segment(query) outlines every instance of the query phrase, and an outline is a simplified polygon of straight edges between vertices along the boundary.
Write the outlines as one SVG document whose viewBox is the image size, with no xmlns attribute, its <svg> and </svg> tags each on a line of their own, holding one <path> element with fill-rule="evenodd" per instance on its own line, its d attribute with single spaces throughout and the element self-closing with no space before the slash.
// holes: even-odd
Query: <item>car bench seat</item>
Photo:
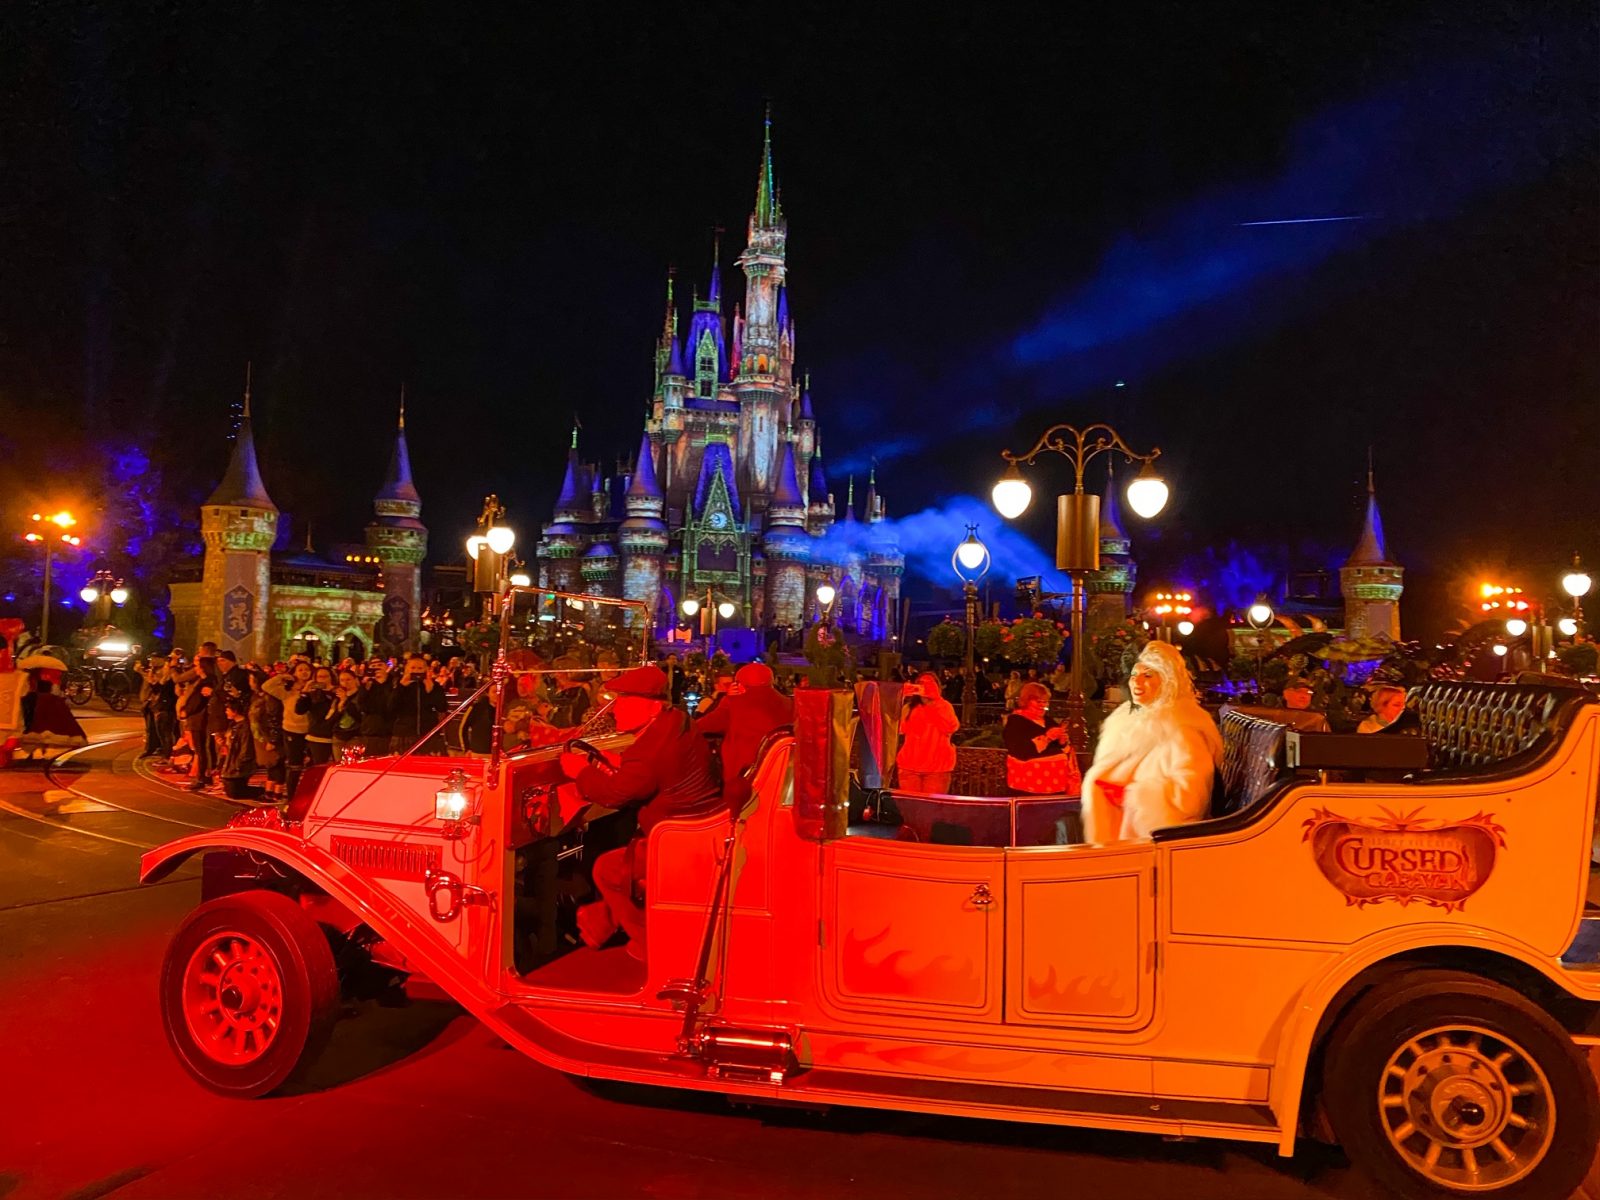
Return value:
<svg viewBox="0 0 1600 1200">
<path fill-rule="evenodd" d="M 1413 688 L 1407 697 L 1407 714 L 1400 719 L 1411 723 L 1429 747 L 1429 768 L 1416 779 L 1435 779 L 1441 772 L 1481 775 L 1485 768 L 1534 757 L 1561 739 L 1579 707 L 1593 699 L 1583 688 L 1540 684 L 1500 684 L 1463 681 L 1433 682 Z"/>
</svg>

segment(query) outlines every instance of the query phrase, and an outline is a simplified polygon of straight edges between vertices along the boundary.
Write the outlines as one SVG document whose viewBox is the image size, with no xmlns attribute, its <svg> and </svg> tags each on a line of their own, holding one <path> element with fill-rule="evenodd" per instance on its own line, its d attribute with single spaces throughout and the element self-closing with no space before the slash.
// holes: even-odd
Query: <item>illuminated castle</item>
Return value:
<svg viewBox="0 0 1600 1200">
<path fill-rule="evenodd" d="M 224 477 L 200 509 L 205 552 L 200 579 L 171 583 L 170 596 L 176 643 L 191 652 L 204 640 L 236 652 L 241 662 L 281 660 L 296 652 L 329 659 L 394 654 L 417 647 L 422 607 L 422 563 L 427 551 L 427 530 L 420 520 L 421 501 L 413 480 L 405 431 L 404 399 L 386 477 L 374 500 L 374 519 L 366 527 L 364 545 L 324 558 L 314 552 L 308 531 L 304 550 L 275 550 L 280 512 L 266 491 L 257 459 L 247 383 L 241 421 Z"/>
<path fill-rule="evenodd" d="M 884 641 L 894 626 L 904 562 L 871 475 L 858 528 L 852 479 L 842 513 L 827 485 L 809 382 L 795 372 L 795 326 L 786 289 L 786 225 L 774 176 L 769 118 L 745 249 L 736 262 L 745 275 L 744 301 L 734 305 L 731 325 L 724 313 L 720 258 L 715 251 L 707 292 L 694 294 L 685 329 L 669 275 L 663 326 L 655 348 L 655 385 L 637 454 L 611 474 L 581 459 L 575 429 L 559 494 L 536 551 L 540 586 L 643 600 L 654 607 L 657 629 L 672 629 L 684 598 L 733 602 L 739 609 L 732 623 L 760 628 L 799 627 L 815 615 L 815 588 L 825 580 L 837 588 L 835 623 L 867 639 Z"/>
</svg>

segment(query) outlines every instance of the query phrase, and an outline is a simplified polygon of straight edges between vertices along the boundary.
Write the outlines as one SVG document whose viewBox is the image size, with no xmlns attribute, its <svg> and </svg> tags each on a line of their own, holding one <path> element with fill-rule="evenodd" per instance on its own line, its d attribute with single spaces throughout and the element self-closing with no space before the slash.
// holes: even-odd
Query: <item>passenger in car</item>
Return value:
<svg viewBox="0 0 1600 1200">
<path fill-rule="evenodd" d="M 754 662 L 739 666 L 726 697 L 694 722 L 701 735 L 722 735 L 721 758 L 723 796 L 731 808 L 742 809 L 749 795 L 749 781 L 744 778 L 744 771 L 752 765 L 762 743 L 769 733 L 793 722 L 793 700 L 776 692 L 772 669 L 763 663 Z"/>
<path fill-rule="evenodd" d="M 1015 791 L 1030 794 L 1077 793 L 1081 780 L 1077 761 L 1063 726 L 1049 726 L 1046 713 L 1052 695 L 1049 686 L 1031 680 L 1020 688 L 1016 709 L 1006 720 L 1003 736 L 1007 752 L 1007 785 Z"/>
<path fill-rule="evenodd" d="M 645 956 L 645 912 L 635 896 L 636 885 L 645 878 L 645 850 L 650 829 L 665 818 L 702 812 L 718 800 L 719 792 L 711 773 L 709 746 L 684 712 L 667 705 L 669 683 L 666 674 L 654 665 L 644 665 L 619 674 L 609 686 L 617 698 L 612 710 L 618 732 L 638 734 L 622 753 L 614 769 L 590 762 L 586 755 L 568 752 L 560 756 L 563 770 L 576 784 L 585 801 L 609 809 L 637 808 L 639 836 L 630 845 L 601 854 L 594 862 L 593 879 L 602 899 L 578 910 L 579 931 L 585 943 L 598 949 L 620 928 L 629 936 L 628 953 L 642 960 Z"/>
<path fill-rule="evenodd" d="M 1106 717 L 1101 727 L 1094 761 L 1083 782 L 1083 814 L 1085 841 L 1096 844 L 1144 838 L 1157 828 L 1203 819 L 1209 812 L 1212 784 L 1222 757 L 1222 739 L 1216 724 L 1198 703 L 1189 673 L 1176 646 L 1152 641 L 1140 655 L 1129 678 L 1131 697 Z"/>
</svg>

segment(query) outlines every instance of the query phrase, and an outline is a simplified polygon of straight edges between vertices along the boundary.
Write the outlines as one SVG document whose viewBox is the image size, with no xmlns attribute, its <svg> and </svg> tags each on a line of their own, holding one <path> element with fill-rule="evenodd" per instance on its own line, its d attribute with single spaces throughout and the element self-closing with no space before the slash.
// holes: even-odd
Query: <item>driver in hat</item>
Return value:
<svg viewBox="0 0 1600 1200">
<path fill-rule="evenodd" d="M 641 960 L 645 957 L 645 917 L 635 889 L 645 876 L 645 850 L 650 829 L 665 818 L 702 812 L 719 800 L 719 789 L 712 773 L 709 746 L 684 712 L 668 705 L 669 679 L 657 665 L 643 665 L 618 674 L 608 686 L 616 698 L 612 711 L 618 732 L 637 734 L 633 743 L 623 750 L 615 766 L 594 762 L 585 754 L 570 751 L 562 755 L 562 768 L 588 803 L 607 808 L 637 810 L 638 834 L 630 845 L 601 854 L 594 862 L 593 878 L 601 899 L 578 910 L 579 931 L 587 945 L 599 948 L 620 928 L 628 935 L 628 952 Z"/>
</svg>

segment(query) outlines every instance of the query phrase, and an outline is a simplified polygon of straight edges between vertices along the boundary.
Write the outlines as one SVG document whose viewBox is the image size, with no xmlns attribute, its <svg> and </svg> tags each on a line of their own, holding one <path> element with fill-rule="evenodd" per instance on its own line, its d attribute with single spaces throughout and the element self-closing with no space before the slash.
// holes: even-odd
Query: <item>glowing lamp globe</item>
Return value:
<svg viewBox="0 0 1600 1200">
<path fill-rule="evenodd" d="M 826 584 L 822 584 L 816 590 L 816 597 L 819 604 L 826 608 L 831 605 L 836 597 L 836 590 L 832 585 Z"/>
<path fill-rule="evenodd" d="M 1155 517 L 1163 510 L 1169 497 L 1168 485 L 1154 470 L 1150 464 L 1146 463 L 1136 478 L 1127 486 L 1126 497 L 1130 507 L 1140 518 L 1149 519 Z"/>
<path fill-rule="evenodd" d="M 992 488 L 992 498 L 995 509 L 1003 518 L 1014 519 L 1027 510 L 1031 501 L 1032 492 L 1030 486 L 1022 476 L 1016 464 L 1012 463 L 1004 475 Z"/>
<path fill-rule="evenodd" d="M 129 595 L 128 590 L 124 587 L 119 586 L 113 588 L 110 593 L 110 597 L 113 603 L 119 606 L 124 604 L 127 600 Z"/>
<path fill-rule="evenodd" d="M 531 586 L 531 577 L 525 572 L 516 572 L 510 575 L 509 581 L 513 586 L 520 587 L 527 587 Z"/>
<path fill-rule="evenodd" d="M 736 605 L 729 601 L 723 601 L 718 606 L 717 610 L 721 619 L 728 620 L 732 618 L 736 611 Z"/>
<path fill-rule="evenodd" d="M 80 598 L 86 603 L 92 603 L 98 598 L 99 594 L 96 588 L 90 586 L 86 586 L 80 590 Z"/>
<path fill-rule="evenodd" d="M 959 544 L 956 553 L 960 565 L 967 570 L 974 571 L 982 567 L 987 556 L 986 548 L 976 539 L 975 535 L 970 535 L 966 540 Z"/>
<path fill-rule="evenodd" d="M 689 598 L 682 601 L 681 608 L 686 617 L 694 617 L 699 611 L 700 607 L 700 603 L 697 599 Z"/>
<path fill-rule="evenodd" d="M 1579 598 L 1588 594 L 1592 585 L 1591 577 L 1586 573 L 1576 568 L 1562 577 L 1562 586 L 1568 595 L 1574 598 Z"/>
<path fill-rule="evenodd" d="M 1193 633 L 1195 627 L 1193 622 L 1188 620 L 1183 620 L 1178 622 L 1176 628 L 1180 636 L 1187 637 Z"/>
<path fill-rule="evenodd" d="M 482 535 L 472 535 L 466 539 L 466 549 L 469 557 L 475 561 L 478 557 L 480 549 L 485 540 Z"/>
<path fill-rule="evenodd" d="M 1562 635 L 1568 637 L 1574 637 L 1578 631 L 1578 624 L 1576 620 L 1570 617 L 1560 619 L 1557 624 L 1557 628 Z"/>
<path fill-rule="evenodd" d="M 1505 628 L 1508 635 L 1512 637 L 1520 637 L 1527 633 L 1528 629 L 1528 625 L 1526 621 L 1520 618 L 1510 618 L 1505 623 Z"/>
<path fill-rule="evenodd" d="M 493 526 L 487 532 L 485 539 L 491 551 L 499 555 L 504 555 L 511 550 L 515 542 L 515 534 L 510 528 L 503 526 Z"/>
<path fill-rule="evenodd" d="M 1503 644 L 1495 643 L 1492 648 L 1494 654 L 1499 657 L 1504 657 L 1507 653 L 1507 647 Z"/>
<path fill-rule="evenodd" d="M 1247 616 L 1250 623 L 1258 628 L 1263 628 L 1272 622 L 1274 615 L 1274 611 L 1270 605 L 1264 602 L 1259 601 L 1248 608 Z"/>
</svg>

